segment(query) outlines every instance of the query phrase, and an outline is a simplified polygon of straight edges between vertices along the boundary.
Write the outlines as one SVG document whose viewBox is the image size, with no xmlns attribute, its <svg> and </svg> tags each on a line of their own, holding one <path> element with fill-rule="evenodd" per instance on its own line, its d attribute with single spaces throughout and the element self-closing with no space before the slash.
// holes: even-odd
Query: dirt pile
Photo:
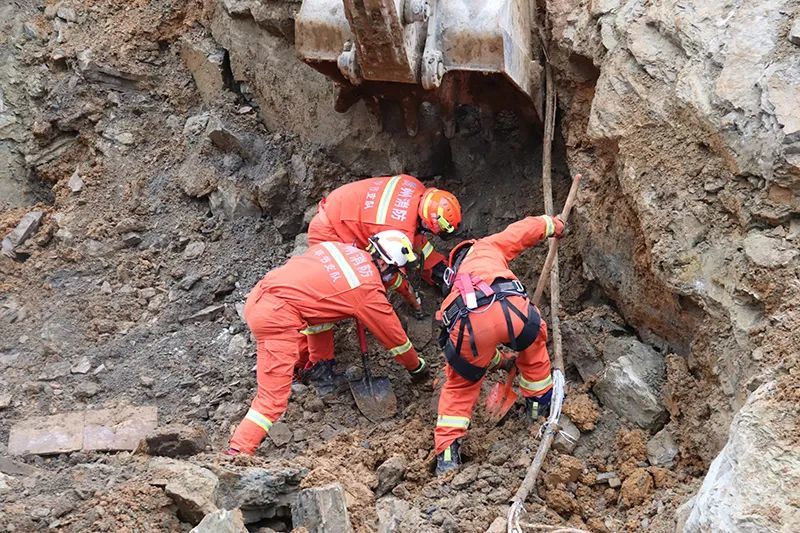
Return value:
<svg viewBox="0 0 800 533">
<path fill-rule="evenodd" d="M 0 260 L 0 451 L 5 456 L 10 425 L 32 416 L 128 405 L 158 406 L 159 425 L 182 424 L 206 430 L 212 450 L 222 450 L 254 392 L 254 346 L 239 315 L 246 292 L 267 271 L 304 246 L 304 228 L 324 192 L 355 177 L 408 171 L 453 191 L 462 199 L 467 236 L 481 236 L 542 208 L 538 135 L 512 116 L 500 116 L 488 141 L 475 110 L 459 109 L 456 137 L 447 140 L 434 113 L 415 139 L 396 134 L 403 126 L 389 117 L 382 132 L 361 104 L 343 116 L 332 112 L 332 84 L 295 58 L 292 46 L 295 1 L 77 2 L 30 2 L 1 8 L 0 129 L 0 236 L 4 237 L 30 212 L 43 211 L 38 229 Z M 773 510 L 745 508 L 744 499 L 725 500 L 721 486 L 748 485 L 749 473 L 773 493 L 790 495 L 796 460 L 797 305 L 798 185 L 791 115 L 784 107 L 795 70 L 787 33 L 794 2 L 775 1 L 764 18 L 744 3 L 678 9 L 677 4 L 641 9 L 633 2 L 548 2 L 547 19 L 559 87 L 560 126 L 555 155 L 556 205 L 563 203 L 570 169 L 588 174 L 574 222 L 561 250 L 563 318 L 569 389 L 564 411 L 582 435 L 570 452 L 551 453 L 529 507 L 529 521 L 601 531 L 639 530 L 672 531 L 678 515 L 692 530 L 722 519 L 739 528 L 738 508 L 766 530 L 792 517 L 790 504 Z M 219 492 L 205 503 L 240 508 L 250 528 L 290 529 L 291 503 L 248 506 L 232 481 L 292 468 L 298 490 L 340 483 L 352 525 L 358 531 L 485 531 L 504 511 L 535 452 L 537 428 L 524 423 L 520 405 L 497 427 L 489 426 L 479 407 L 464 447 L 464 469 L 436 480 L 432 444 L 436 390 L 418 387 L 371 342 L 376 371 L 389 376 L 401 404 L 398 417 L 376 425 L 363 418 L 346 391 L 325 398 L 297 383 L 282 426 L 254 457 L 225 461 L 212 452 L 174 463 L 182 471 L 206 471 Z M 9 530 L 190 530 L 208 509 L 186 515 L 181 488 L 168 487 L 146 454 L 78 452 L 50 457 L 0 457 L 0 518 Z M 417 322 L 398 307 L 414 342 L 437 372 L 442 366 L 431 322 Z M 359 361 L 353 326 L 337 327 L 337 358 L 341 368 Z M 741 44 L 734 37 L 749 20 L 758 20 L 759 52 L 737 67 Z M 762 474 L 760 452 L 747 444 L 775 436 L 768 454 L 787 468 L 782 480 Z M 512 267 L 531 288 L 544 256 L 542 248 L 524 253 Z M 757 393 L 727 433 L 734 413 L 756 389 Z M 439 296 L 428 290 L 422 297 L 430 315 Z M 754 72 L 765 102 L 746 87 Z M 692 505 L 676 510 L 703 483 Z"/>
</svg>

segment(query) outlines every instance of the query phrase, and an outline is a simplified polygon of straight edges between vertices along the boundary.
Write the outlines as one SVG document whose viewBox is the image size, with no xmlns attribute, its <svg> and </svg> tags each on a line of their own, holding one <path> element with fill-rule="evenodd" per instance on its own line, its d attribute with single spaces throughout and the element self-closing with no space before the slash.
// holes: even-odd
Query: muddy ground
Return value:
<svg viewBox="0 0 800 533">
<path fill-rule="evenodd" d="M 13 111 L 15 123 L 3 126 L 4 140 L 13 142 L 27 171 L 23 194 L 2 204 L 0 234 L 11 230 L 25 213 L 38 208 L 45 212 L 39 231 L 17 251 L 17 259 L 0 258 L 0 390 L 10 398 L 0 409 L 0 451 L 5 455 L 10 425 L 29 416 L 125 405 L 156 405 L 160 424 L 179 423 L 206 429 L 212 448 L 191 461 L 216 468 L 290 464 L 308 469 L 303 487 L 339 481 L 345 489 L 352 524 L 357 531 L 388 530 L 386 515 L 397 517 L 401 531 L 485 531 L 505 510 L 536 450 L 538 429 L 523 422 L 521 402 L 501 425 L 490 428 L 479 407 L 463 451 L 467 462 L 459 473 L 438 479 L 433 474 L 434 381 L 415 388 L 400 368 L 372 340 L 371 359 L 390 378 L 401 402 L 398 416 L 376 425 L 359 414 L 347 390 L 322 400 L 312 388 L 296 385 L 285 417 L 292 439 L 278 446 L 268 438 L 254 458 L 221 459 L 231 430 L 245 413 L 255 388 L 254 345 L 239 314 L 245 295 L 260 277 L 295 252 L 317 200 L 337 185 L 369 174 L 382 175 L 417 167 L 396 168 L 387 154 L 365 157 L 351 166 L 339 147 L 326 146 L 264 119 L 263 103 L 242 80 L 234 81 L 228 56 L 222 57 L 222 85 L 210 95 L 200 90 L 187 64 L 186 45 L 206 39 L 215 2 L 89 0 L 74 3 L 12 2 L 2 7 L 2 96 Z M 722 444 L 716 439 L 730 412 L 688 417 L 686 401 L 719 387 L 646 324 L 626 325 L 614 295 L 588 271 L 581 253 L 588 233 L 580 208 L 561 251 L 563 317 L 579 328 L 605 320 L 619 324 L 613 335 L 635 336 L 667 362 L 661 382 L 680 452 L 668 466 L 651 466 L 645 445 L 659 428 L 643 430 L 601 403 L 578 366 L 569 360 L 566 413 L 584 434 L 573 452 L 551 452 L 529 508 L 531 521 L 598 531 L 673 531 L 676 507 L 697 489 L 709 463 Z M 178 517 L 175 504 L 153 480 L 144 453 L 76 453 L 58 456 L 14 458 L 32 467 L 6 477 L 7 489 L 0 491 L 0 521 L 6 531 L 188 531 L 194 525 Z M 455 191 L 464 205 L 467 236 L 486 235 L 521 217 L 542 212 L 540 136 L 512 115 L 500 117 L 488 142 L 473 110 L 463 109 L 455 138 L 445 140 L 436 124 L 417 141 L 399 140 L 395 156 L 414 142 L 426 142 L 425 181 Z M 442 366 L 431 320 L 415 321 L 398 302 L 398 311 L 416 346 L 437 371 Z M 409 465 L 403 481 L 376 502 L 377 467 L 392 455 L 402 455 Z M 556 205 L 562 205 L 568 185 L 567 150 L 574 148 L 570 127 L 557 135 L 555 151 Z M 513 266 L 528 287 L 533 287 L 546 250 L 541 246 L 520 256 Z M 337 329 L 337 358 L 341 369 L 358 359 L 352 325 L 344 323 Z M 214 119 L 236 139 L 231 146 L 216 145 L 205 133 Z M 425 308 L 431 316 L 440 296 L 425 289 Z M 257 526 L 289 531 L 290 519 Z M 596 477 L 609 471 L 620 482 L 612 486 Z M 77 174 L 83 184 L 78 191 L 68 183 Z M 596 184 L 589 186 L 590 196 L 603 195 Z M 572 110 L 582 105 L 576 92 Z"/>
</svg>

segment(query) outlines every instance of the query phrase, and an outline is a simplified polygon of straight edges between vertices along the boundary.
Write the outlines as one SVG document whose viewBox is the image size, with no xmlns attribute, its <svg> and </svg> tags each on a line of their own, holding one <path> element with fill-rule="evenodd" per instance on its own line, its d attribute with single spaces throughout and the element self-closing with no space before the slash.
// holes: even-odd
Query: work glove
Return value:
<svg viewBox="0 0 800 533">
<path fill-rule="evenodd" d="M 426 362 L 422 357 L 418 357 L 419 365 L 415 370 L 408 370 L 412 383 L 418 384 L 426 381 L 429 375 L 429 368 Z"/>
<path fill-rule="evenodd" d="M 502 369 L 508 372 L 513 368 L 516 362 L 516 353 L 510 353 L 503 350 L 497 349 L 495 356 L 487 368 L 487 371 L 492 371 L 498 369 Z"/>
<path fill-rule="evenodd" d="M 529 419 L 536 420 L 537 417 L 542 416 L 546 417 L 549 416 L 553 389 L 552 388 L 542 395 L 537 397 L 526 397 L 526 414 Z"/>
<path fill-rule="evenodd" d="M 552 217 L 554 224 L 554 232 L 553 236 L 559 240 L 564 234 L 566 226 L 564 220 L 563 222 L 557 214 L 556 216 Z"/>
</svg>

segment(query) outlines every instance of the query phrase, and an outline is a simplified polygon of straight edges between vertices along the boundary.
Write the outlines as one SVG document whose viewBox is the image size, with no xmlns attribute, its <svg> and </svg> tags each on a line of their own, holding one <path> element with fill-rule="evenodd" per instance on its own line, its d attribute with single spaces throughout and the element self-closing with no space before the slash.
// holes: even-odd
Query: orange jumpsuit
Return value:
<svg viewBox="0 0 800 533">
<path fill-rule="evenodd" d="M 311 326 L 334 322 L 353 317 L 362 322 L 406 370 L 416 370 L 419 365 L 419 358 L 386 296 L 379 272 L 367 252 L 347 244 L 326 242 L 311 247 L 303 254 L 292 258 L 283 266 L 268 273 L 250 293 L 245 304 L 244 317 L 257 342 L 257 393 L 246 416 L 237 428 L 231 440 L 231 448 L 247 454 L 253 454 L 273 424 L 285 411 L 290 393 L 294 367 L 298 360 L 302 337 L 301 330 Z"/>
<path fill-rule="evenodd" d="M 552 223 L 541 217 L 529 217 L 508 226 L 504 231 L 475 241 L 457 272 L 472 274 L 490 285 L 499 278 L 518 280 L 507 264 L 526 249 L 535 245 L 553 233 Z M 465 435 L 481 389 L 482 377 L 476 383 L 465 379 L 448 364 L 445 369 L 446 379 L 439 399 L 437 424 L 435 431 L 435 446 L 437 454 L 441 453 L 455 440 Z M 498 301 L 475 310 L 469 315 L 473 333 L 465 332 L 459 353 L 473 365 L 483 368 L 488 367 L 496 357 L 498 344 L 510 342 L 505 315 Z M 546 347 L 547 335 L 546 324 L 542 319 L 537 337 L 530 346 L 518 353 L 516 363 L 520 373 L 519 383 L 524 397 L 541 396 L 552 388 L 550 361 Z M 531 305 L 528 299 L 520 296 L 508 296 L 507 301 L 525 314 Z M 458 291 L 452 290 L 442 304 L 439 311 L 444 312 L 459 295 Z M 524 325 L 523 320 L 512 313 L 511 317 L 515 336 L 519 335 Z M 457 343 L 458 327 L 453 327 L 449 336 L 454 347 Z M 477 357 L 472 356 L 471 340 L 476 347 Z"/>
<path fill-rule="evenodd" d="M 422 278 L 429 284 L 433 284 L 432 275 L 434 266 L 445 261 L 445 257 L 436 251 L 419 229 L 419 203 L 426 188 L 417 178 L 402 174 L 394 177 L 376 177 L 350 183 L 336 189 L 320 202 L 317 213 L 309 224 L 308 241 L 310 245 L 326 241 L 350 243 L 360 248 L 366 248 L 368 238 L 379 232 L 390 229 L 396 229 L 406 234 L 414 245 L 415 253 L 422 258 Z M 315 363 L 322 360 L 334 359 L 333 332 L 329 324 L 306 331 L 310 362 Z M 387 287 L 396 291 L 413 307 L 417 307 L 416 296 L 405 278 L 398 273 L 383 282 Z"/>
</svg>

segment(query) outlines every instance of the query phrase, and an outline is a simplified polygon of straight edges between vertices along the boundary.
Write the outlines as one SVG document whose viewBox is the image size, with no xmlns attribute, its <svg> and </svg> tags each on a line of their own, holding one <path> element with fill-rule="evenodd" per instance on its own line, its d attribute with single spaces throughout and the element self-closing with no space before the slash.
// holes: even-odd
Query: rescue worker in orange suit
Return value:
<svg viewBox="0 0 800 533">
<path fill-rule="evenodd" d="M 461 210 L 459 202 L 453 194 L 436 188 L 426 188 L 417 178 L 403 174 L 396 176 L 371 178 L 350 183 L 336 189 L 319 203 L 318 211 L 309 224 L 308 239 L 310 246 L 325 241 L 350 243 L 360 248 L 366 248 L 369 236 L 388 229 L 400 230 L 412 241 L 414 252 L 422 258 L 421 276 L 427 283 L 441 287 L 447 259 L 436 251 L 424 234 L 431 234 L 446 238 L 454 235 L 461 222 Z M 333 330 L 331 324 L 320 324 L 305 331 L 309 356 L 307 376 L 321 394 L 334 390 L 336 382 L 341 382 L 341 375 L 334 372 Z M 417 318 L 422 319 L 421 300 L 402 272 L 397 271 L 384 276 L 385 287 L 397 291 L 414 310 Z"/>
<path fill-rule="evenodd" d="M 290 394 L 294 368 L 300 355 L 302 330 L 310 326 L 352 318 L 361 321 L 409 373 L 414 382 L 424 381 L 429 371 L 424 360 L 418 355 L 387 298 L 381 276 L 416 260 L 410 240 L 399 231 L 380 232 L 368 241 L 373 254 L 348 244 L 325 242 L 310 247 L 304 254 L 293 257 L 283 266 L 268 273 L 249 294 L 244 309 L 244 317 L 257 342 L 257 393 L 245 418 L 238 426 L 230 442 L 229 454 L 254 454 L 274 423 L 285 412 Z"/>
<path fill-rule="evenodd" d="M 515 363 L 519 370 L 519 385 L 526 402 L 526 412 L 533 418 L 548 413 L 552 390 L 551 366 L 546 346 L 547 328 L 536 307 L 532 305 L 522 284 L 509 268 L 509 262 L 526 249 L 551 236 L 560 237 L 564 230 L 564 224 L 559 218 L 544 216 L 526 218 L 510 225 L 503 231 L 478 240 L 469 240 L 458 244 L 451 252 L 444 284 L 451 290 L 439 308 L 443 325 L 440 340 L 446 359 L 445 378 L 438 405 L 438 416 L 435 431 L 436 471 L 439 475 L 461 465 L 460 439 L 465 435 L 487 371 L 502 365 L 510 367 L 514 359 L 505 361 L 497 346 L 501 343 L 517 353 Z"/>
</svg>

